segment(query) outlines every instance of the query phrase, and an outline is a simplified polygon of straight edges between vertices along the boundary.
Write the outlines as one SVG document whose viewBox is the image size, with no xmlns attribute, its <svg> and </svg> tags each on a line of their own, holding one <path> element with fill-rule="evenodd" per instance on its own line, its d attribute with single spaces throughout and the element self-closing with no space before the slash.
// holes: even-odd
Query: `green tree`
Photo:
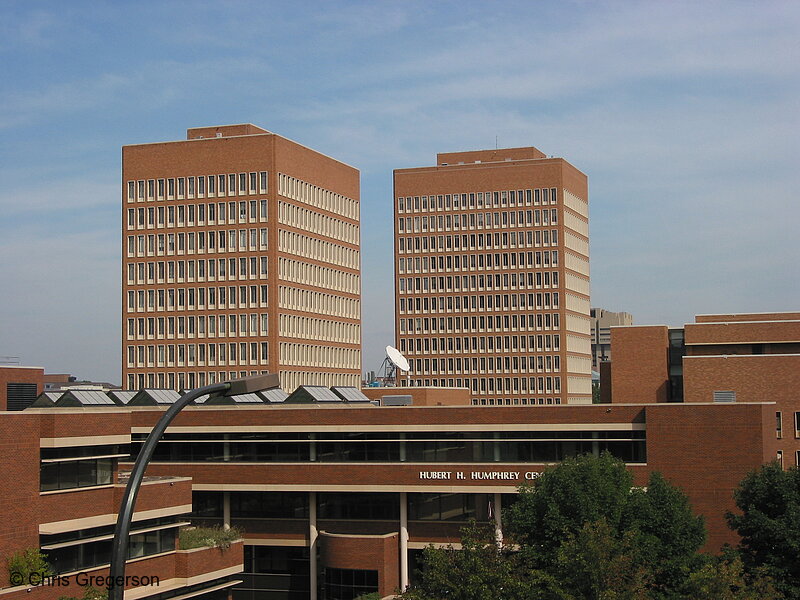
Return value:
<svg viewBox="0 0 800 600">
<path fill-rule="evenodd" d="M 687 590 L 709 589 L 728 589 L 741 594 L 754 590 L 748 581 L 735 579 L 735 569 L 722 572 L 729 579 L 713 580 L 713 571 L 705 568 L 709 559 L 698 553 L 706 537 L 702 519 L 692 514 L 687 498 L 658 474 L 651 475 L 646 488 L 634 488 L 632 476 L 623 463 L 607 453 L 597 457 L 586 455 L 568 459 L 549 469 L 531 485 L 521 487 L 518 499 L 505 514 L 506 530 L 519 551 L 495 544 L 491 538 L 491 529 L 470 528 L 463 532 L 463 550 L 429 548 L 424 555 L 425 567 L 418 586 L 402 595 L 406 600 L 437 600 L 448 598 L 463 600 L 515 599 L 552 600 L 673 600 L 696 597 Z M 748 595 L 734 596 L 731 600 L 750 600 Z"/>
<path fill-rule="evenodd" d="M 617 540 L 619 557 L 607 556 L 609 566 L 624 557 L 647 584 L 649 597 L 662 599 L 683 597 L 681 591 L 689 574 L 703 563 L 698 551 L 706 539 L 702 517 L 694 516 L 684 494 L 672 486 L 659 473 L 652 474 L 645 489 L 633 487 L 633 477 L 621 461 L 606 453 L 599 457 L 584 455 L 568 459 L 548 470 L 530 486 L 520 488 L 520 497 L 507 514 L 508 528 L 531 567 L 549 573 L 557 573 L 559 568 L 556 563 L 566 540 L 573 540 L 592 533 L 596 536 L 602 533 Z M 604 530 L 584 531 L 587 522 L 597 528 L 602 521 Z"/>
<path fill-rule="evenodd" d="M 635 532 L 636 555 L 638 562 L 644 566 L 650 574 L 650 589 L 655 597 L 684 598 L 679 592 L 690 573 L 703 565 L 705 561 L 698 551 L 705 541 L 706 535 L 702 517 L 693 514 L 687 498 L 682 492 L 668 483 L 660 473 L 652 473 L 649 479 L 647 489 L 633 488 L 627 500 L 620 528 L 620 532 Z"/>
<path fill-rule="evenodd" d="M 775 461 L 747 475 L 734 494 L 736 504 L 742 514 L 727 513 L 727 519 L 730 527 L 742 537 L 738 549 L 746 572 L 752 576 L 760 569 L 774 580 L 776 588 L 787 598 L 793 600 L 800 599 L 800 520 L 800 472 L 796 467 L 785 471 Z"/>
<path fill-rule="evenodd" d="M 685 589 L 685 597 L 695 600 L 779 600 L 784 597 L 776 589 L 771 578 L 760 573 L 750 577 L 746 576 L 741 559 L 734 554 L 733 556 L 713 558 L 707 561 L 705 565 L 690 574 Z"/>
<path fill-rule="evenodd" d="M 504 600 L 572 600 L 570 596 L 558 592 L 554 580 L 540 573 L 531 572 L 523 567 L 518 555 L 493 540 L 493 528 L 477 525 L 473 522 L 462 530 L 461 550 L 457 550 L 452 547 L 438 548 L 430 546 L 423 551 L 423 569 L 418 575 L 419 582 L 400 596 L 405 600 L 496 600 L 500 598 Z"/>
<path fill-rule="evenodd" d="M 10 580 L 13 576 L 26 583 L 31 581 L 31 575 L 37 574 L 40 579 L 51 576 L 53 572 L 44 555 L 38 548 L 28 548 L 14 553 L 6 560 Z"/>
<path fill-rule="evenodd" d="M 592 404 L 598 404 L 602 403 L 601 397 L 601 393 L 600 384 L 596 383 L 592 383 Z"/>
<path fill-rule="evenodd" d="M 617 537 L 615 532 L 604 519 L 595 522 L 587 523 L 574 535 L 569 535 L 558 551 L 556 562 L 556 578 L 564 587 L 569 597 L 577 599 L 589 598 L 595 600 L 647 600 L 649 597 L 647 592 L 648 574 L 645 568 L 636 563 L 635 533 L 629 530 L 621 537 Z"/>
</svg>

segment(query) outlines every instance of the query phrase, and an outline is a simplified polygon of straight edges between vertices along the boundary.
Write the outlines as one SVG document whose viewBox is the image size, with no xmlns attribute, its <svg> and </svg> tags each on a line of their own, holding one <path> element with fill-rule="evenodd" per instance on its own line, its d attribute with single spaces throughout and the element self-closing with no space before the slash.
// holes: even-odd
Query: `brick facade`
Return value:
<svg viewBox="0 0 800 600">
<path fill-rule="evenodd" d="M 410 360 L 411 370 L 398 374 L 401 385 L 469 387 L 475 405 L 591 404 L 587 177 L 562 158 L 548 158 L 534 147 L 438 154 L 436 166 L 394 170 L 396 346 Z"/>
<path fill-rule="evenodd" d="M 37 367 L 21 367 L 0 365 L 0 411 L 6 411 L 8 400 L 8 386 L 15 384 L 32 384 L 36 385 L 36 396 L 42 393 L 44 386 L 44 369 Z"/>
<path fill-rule="evenodd" d="M 43 448 L 75 448 L 81 451 L 91 450 L 92 445 L 127 444 L 131 430 L 131 413 L 126 411 L 50 410 L 31 409 L 21 412 L 0 412 L 0 566 L 14 554 L 31 548 L 40 549 L 41 535 L 83 531 L 94 527 L 111 526 L 115 523 L 125 486 L 119 483 L 115 467 L 111 483 L 92 487 L 63 489 L 55 491 L 40 491 L 40 456 Z M 125 575 L 155 578 L 161 582 L 157 587 L 140 587 L 130 591 L 137 600 L 189 585 L 212 582 L 242 570 L 242 543 L 238 542 L 228 549 L 208 548 L 185 552 L 173 550 L 130 560 Z M 189 479 L 172 477 L 157 480 L 145 478 L 137 499 L 134 520 L 187 513 L 192 505 L 192 485 Z M 74 573 L 62 573 L 61 585 L 24 585 L 11 588 L 8 569 L 2 568 L 0 572 L 0 596 L 8 600 L 54 600 L 62 596 L 82 597 L 84 591 Z M 82 577 L 103 577 L 108 575 L 108 565 L 79 569 Z"/>
<path fill-rule="evenodd" d="M 267 371 L 279 374 L 286 390 L 301 384 L 358 385 L 360 377 L 359 171 L 299 144 L 249 124 L 189 129 L 184 141 L 123 146 L 122 243 L 123 291 L 122 324 L 123 387 L 189 389 L 220 381 Z"/>
</svg>

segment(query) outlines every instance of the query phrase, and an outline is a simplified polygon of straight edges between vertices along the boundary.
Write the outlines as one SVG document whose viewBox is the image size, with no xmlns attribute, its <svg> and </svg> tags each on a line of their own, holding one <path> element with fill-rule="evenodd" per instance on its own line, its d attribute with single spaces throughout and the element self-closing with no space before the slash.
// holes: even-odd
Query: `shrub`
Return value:
<svg viewBox="0 0 800 600">
<path fill-rule="evenodd" d="M 216 526 L 214 527 L 192 527 L 182 529 L 179 534 L 179 548 L 183 550 L 197 548 L 206 546 L 226 549 L 230 547 L 231 543 L 241 538 L 242 534 L 241 530 L 234 528 L 226 529 Z"/>
<path fill-rule="evenodd" d="M 27 548 L 11 555 L 7 560 L 7 564 L 9 576 L 13 574 L 18 578 L 21 574 L 21 579 L 26 582 L 30 581 L 30 576 L 35 573 L 42 578 L 53 575 L 52 569 L 47 562 L 44 554 L 38 548 Z"/>
</svg>

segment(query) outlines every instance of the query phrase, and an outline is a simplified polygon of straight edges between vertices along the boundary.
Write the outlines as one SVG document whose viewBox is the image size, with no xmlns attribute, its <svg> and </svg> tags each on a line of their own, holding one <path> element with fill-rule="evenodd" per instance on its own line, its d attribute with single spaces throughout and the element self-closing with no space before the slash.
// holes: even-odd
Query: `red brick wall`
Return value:
<svg viewBox="0 0 800 600">
<path fill-rule="evenodd" d="M 379 591 L 383 597 L 394 593 L 399 587 L 399 542 L 397 533 L 384 536 L 343 536 L 320 533 L 321 566 L 326 567 L 348 569 L 377 570 L 379 575 Z"/>
<path fill-rule="evenodd" d="M 648 468 L 661 473 L 688 496 L 694 510 L 704 516 L 708 534 L 707 551 L 716 551 L 725 543 L 735 544 L 738 538 L 728 528 L 724 518 L 725 510 L 734 510 L 733 491 L 748 472 L 759 467 L 765 460 L 764 444 L 774 442 L 764 439 L 764 423 L 769 421 L 774 408 L 770 405 L 721 404 L 717 405 L 665 404 L 646 408 Z"/>
<path fill-rule="evenodd" d="M 0 366 L 0 411 L 7 411 L 7 385 L 10 383 L 33 383 L 37 385 L 37 395 L 42 393 L 44 381 L 44 369 L 36 367 L 18 367 Z"/>
<path fill-rule="evenodd" d="M 611 327 L 612 369 L 611 377 L 613 392 L 612 403 L 647 403 L 666 402 L 668 398 L 668 328 L 664 326 L 629 326 L 625 327 Z"/>
<path fill-rule="evenodd" d="M 39 548 L 38 526 L 39 520 L 39 452 L 38 421 L 27 413 L 0 413 L 0 587 L 8 586 L 8 572 L 5 568 L 5 559 L 14 553 L 31 547 Z"/>
<path fill-rule="evenodd" d="M 237 565 L 243 565 L 243 541 L 233 542 L 229 548 L 216 547 L 186 550 L 177 552 L 176 557 L 176 577 L 187 578 Z"/>
<path fill-rule="evenodd" d="M 761 321 L 794 320 L 800 320 L 800 312 L 782 312 L 778 313 L 739 313 L 697 315 L 695 319 L 696 323 L 723 322 L 752 321 L 754 322 Z"/>
<path fill-rule="evenodd" d="M 736 402 L 777 402 L 780 408 L 789 409 L 798 406 L 797 398 L 800 387 L 800 354 L 794 355 L 741 355 L 719 356 L 687 356 L 684 360 L 684 394 L 686 402 L 713 402 L 713 390 L 736 390 Z"/>
<path fill-rule="evenodd" d="M 437 388 L 415 387 L 378 387 L 376 388 L 362 388 L 362 392 L 370 399 L 377 400 L 384 396 L 401 395 L 411 395 L 413 405 L 422 406 L 444 406 L 471 405 L 471 400 L 469 388 Z"/>
<path fill-rule="evenodd" d="M 733 355 L 725 357 L 707 357 L 701 356 L 687 357 L 684 361 L 685 402 L 712 402 L 714 391 L 736 391 L 736 403 L 751 402 L 776 402 L 765 424 L 767 433 L 765 439 L 772 444 L 765 447 L 765 460 L 774 460 L 777 450 L 783 451 L 784 467 L 796 466 L 796 453 L 800 448 L 800 441 L 795 434 L 795 412 L 800 410 L 800 404 L 797 399 L 797 391 L 800 387 L 800 355 Z M 782 436 L 777 440 L 776 412 L 781 412 Z"/>
<path fill-rule="evenodd" d="M 746 322 L 689 324 L 685 325 L 685 340 L 687 345 L 692 344 L 758 343 L 781 342 L 800 342 L 800 320 L 796 321 L 779 321 L 752 323 Z"/>
<path fill-rule="evenodd" d="M 40 417 L 42 438 L 54 438 L 83 437 L 97 435 L 130 435 L 131 417 L 129 412 L 112 409 L 104 411 L 99 411 L 95 409 L 58 409 L 50 409 L 38 410 L 34 413 Z"/>
</svg>

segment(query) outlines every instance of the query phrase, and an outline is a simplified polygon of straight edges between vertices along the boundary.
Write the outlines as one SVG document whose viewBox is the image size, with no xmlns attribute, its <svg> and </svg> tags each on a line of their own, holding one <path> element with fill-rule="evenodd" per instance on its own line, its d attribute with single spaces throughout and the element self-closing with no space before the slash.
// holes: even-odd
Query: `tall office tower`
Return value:
<svg viewBox="0 0 800 600">
<path fill-rule="evenodd" d="M 624 312 L 614 312 L 599 308 L 591 308 L 590 314 L 591 318 L 592 350 L 592 368 L 598 372 L 600 363 L 611 360 L 611 326 L 629 326 L 633 324 L 633 317 L 630 313 Z"/>
<path fill-rule="evenodd" d="M 123 146 L 123 304 L 122 308 L 123 384 L 129 388 L 192 388 L 217 381 L 267 371 L 280 374 L 283 387 L 292 391 L 298 384 L 360 385 L 359 173 L 356 169 L 257 126 L 249 124 L 188 129 L 187 140 Z"/>
<path fill-rule="evenodd" d="M 394 170 L 397 345 L 410 361 L 412 369 L 400 378 L 407 385 L 470 387 L 473 405 L 591 403 L 591 372 L 587 177 L 561 158 L 548 158 L 534 147 L 437 154 L 437 166 Z"/>
</svg>

